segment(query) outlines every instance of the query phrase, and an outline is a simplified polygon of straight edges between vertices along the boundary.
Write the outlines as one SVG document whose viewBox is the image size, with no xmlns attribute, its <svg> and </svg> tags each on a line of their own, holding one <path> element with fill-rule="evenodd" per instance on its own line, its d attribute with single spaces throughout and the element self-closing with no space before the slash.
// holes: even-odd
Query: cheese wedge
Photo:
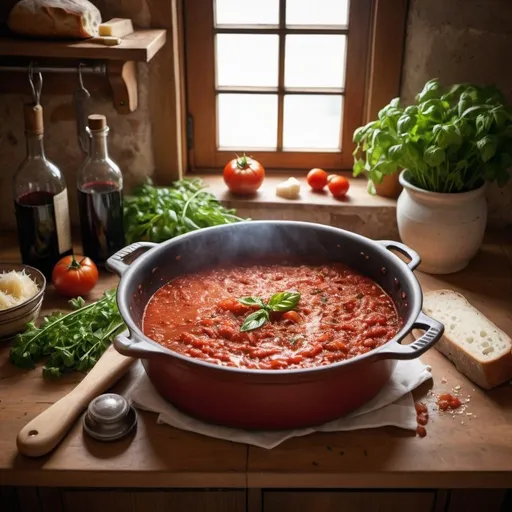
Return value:
<svg viewBox="0 0 512 512">
<path fill-rule="evenodd" d="M 117 18 L 113 18 L 107 22 L 103 23 L 99 26 L 99 36 L 112 37 L 117 37 L 121 38 L 127 35 L 132 33 L 134 31 L 133 26 L 131 19 Z"/>
<path fill-rule="evenodd" d="M 121 38 L 117 37 L 110 37 L 105 36 L 101 37 L 97 37 L 91 38 L 88 42 L 96 43 L 101 44 L 107 46 L 116 46 L 121 44 Z"/>
</svg>

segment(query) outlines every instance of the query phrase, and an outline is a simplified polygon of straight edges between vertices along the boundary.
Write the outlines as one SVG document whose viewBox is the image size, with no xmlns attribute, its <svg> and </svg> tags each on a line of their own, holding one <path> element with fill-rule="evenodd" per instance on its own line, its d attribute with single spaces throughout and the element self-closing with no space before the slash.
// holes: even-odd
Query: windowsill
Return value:
<svg viewBox="0 0 512 512">
<path fill-rule="evenodd" d="M 367 190 L 367 181 L 363 179 L 350 178 L 350 188 L 346 198 L 336 199 L 326 190 L 322 192 L 313 192 L 307 184 L 305 177 L 296 176 L 301 183 L 301 193 L 297 199 L 285 199 L 277 196 L 275 190 L 277 185 L 290 176 L 284 174 L 276 175 L 267 175 L 261 187 L 255 195 L 249 196 L 235 195 L 229 192 L 221 175 L 202 174 L 192 176 L 202 178 L 209 190 L 223 203 L 235 208 L 243 207 L 256 208 L 276 207 L 321 208 L 342 208 L 346 212 L 361 209 L 384 208 L 396 209 L 396 200 L 377 196 L 370 195 Z"/>
<path fill-rule="evenodd" d="M 367 192 L 367 180 L 351 178 L 348 195 L 343 199 L 335 199 L 329 192 L 315 193 L 308 187 L 304 176 L 296 175 L 301 183 L 301 193 L 299 199 L 291 200 L 276 197 L 275 188 L 277 184 L 288 178 L 288 174 L 268 174 L 260 190 L 253 196 L 236 196 L 229 192 L 220 173 L 216 175 L 208 174 L 191 175 L 202 178 L 210 191 L 227 207 L 236 209 L 238 215 L 255 220 L 290 220 L 319 223 L 341 228 L 375 239 L 399 239 L 396 218 L 396 200 L 372 195 Z"/>
</svg>

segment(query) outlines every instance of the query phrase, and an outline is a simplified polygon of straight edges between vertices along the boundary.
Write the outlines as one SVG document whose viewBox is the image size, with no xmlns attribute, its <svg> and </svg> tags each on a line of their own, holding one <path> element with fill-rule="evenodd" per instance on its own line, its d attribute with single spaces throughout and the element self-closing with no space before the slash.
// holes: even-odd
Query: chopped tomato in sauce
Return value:
<svg viewBox="0 0 512 512">
<path fill-rule="evenodd" d="M 437 403 L 440 410 L 444 411 L 450 409 L 454 410 L 459 408 L 462 404 L 460 400 L 456 397 L 448 393 L 443 394 L 439 395 Z"/>
<path fill-rule="evenodd" d="M 428 413 L 428 409 L 426 405 L 424 403 L 420 402 L 416 402 L 415 404 L 415 408 L 418 415 L 422 413 Z"/>
<path fill-rule="evenodd" d="M 416 432 L 419 437 L 424 437 L 428 434 L 425 427 L 428 423 L 429 419 L 428 408 L 423 402 L 417 402 L 414 404 L 417 415 L 417 427 Z"/>
<path fill-rule="evenodd" d="M 417 422 L 418 424 L 423 426 L 427 425 L 429 418 L 428 413 L 421 413 L 417 415 Z"/>
<path fill-rule="evenodd" d="M 416 431 L 417 435 L 422 438 L 426 437 L 427 433 L 426 429 L 424 426 L 420 425 L 418 425 Z"/>
<path fill-rule="evenodd" d="M 374 281 L 339 263 L 321 265 L 264 264 L 219 267 L 175 278 L 157 291 L 147 305 L 143 321 L 143 330 L 146 335 L 164 346 L 179 353 L 224 366 L 258 369 L 276 369 L 299 368 L 326 365 L 368 352 L 390 340 L 402 326 L 391 299 Z M 241 327 L 248 315 L 258 310 L 260 306 L 247 306 L 236 300 L 246 296 L 259 297 L 265 304 L 274 293 L 292 290 L 301 294 L 297 309 L 282 313 L 270 312 L 270 321 L 255 330 L 242 332 Z"/>
</svg>

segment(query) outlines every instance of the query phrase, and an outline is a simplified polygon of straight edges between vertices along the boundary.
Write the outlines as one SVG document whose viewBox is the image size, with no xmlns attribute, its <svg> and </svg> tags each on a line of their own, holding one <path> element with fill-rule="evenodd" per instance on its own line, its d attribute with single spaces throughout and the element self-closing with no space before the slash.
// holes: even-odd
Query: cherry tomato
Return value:
<svg viewBox="0 0 512 512">
<path fill-rule="evenodd" d="M 328 183 L 333 179 L 339 176 L 336 174 L 330 174 L 327 179 L 328 181 Z"/>
<path fill-rule="evenodd" d="M 91 291 L 95 285 L 98 279 L 98 269 L 92 260 L 88 257 L 71 255 L 62 258 L 55 266 L 52 272 L 52 282 L 58 292 L 62 295 L 70 297 L 75 297 L 85 295 Z"/>
<path fill-rule="evenodd" d="M 263 167 L 260 163 L 244 154 L 242 157 L 238 157 L 228 162 L 224 168 L 223 173 L 224 180 L 230 191 L 235 194 L 253 194 L 259 189 L 265 176 L 265 171 Z"/>
<path fill-rule="evenodd" d="M 328 181 L 328 177 L 327 173 L 323 170 L 318 168 L 313 168 L 315 169 L 310 170 L 307 176 L 307 182 L 310 187 L 314 190 L 320 191 L 326 186 Z"/>
<path fill-rule="evenodd" d="M 348 191 L 350 186 L 348 179 L 342 176 L 337 176 L 331 179 L 328 184 L 329 191 L 331 192 L 334 197 L 344 197 Z"/>
</svg>

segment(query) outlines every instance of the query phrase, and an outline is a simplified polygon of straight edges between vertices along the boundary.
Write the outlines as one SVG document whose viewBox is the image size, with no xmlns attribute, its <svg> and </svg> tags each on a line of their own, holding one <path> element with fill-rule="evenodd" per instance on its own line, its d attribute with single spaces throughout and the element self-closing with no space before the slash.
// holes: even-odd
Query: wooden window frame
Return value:
<svg viewBox="0 0 512 512">
<path fill-rule="evenodd" d="M 252 26 L 234 27 L 214 27 L 213 0 L 183 0 L 184 18 L 185 76 L 186 80 L 187 111 L 189 115 L 188 134 L 193 133 L 193 143 L 189 138 L 187 167 L 189 171 L 206 172 L 222 168 L 227 161 L 233 157 L 233 151 L 217 149 L 216 138 L 217 123 L 214 44 L 214 33 L 271 33 L 280 35 L 279 50 L 280 82 L 277 87 L 257 91 L 279 93 L 278 122 L 278 133 L 282 135 L 284 84 L 284 33 L 347 33 L 347 53 L 341 137 L 341 151 L 306 152 L 302 151 L 250 151 L 251 155 L 265 163 L 266 169 L 285 170 L 304 170 L 319 166 L 334 170 L 347 170 L 352 168 L 352 134 L 354 129 L 375 117 L 378 110 L 399 93 L 403 58 L 408 0 L 351 0 L 348 29 L 336 27 L 296 27 L 284 29 L 284 10 L 285 0 L 280 0 L 280 26 L 256 30 Z M 287 90 L 286 94 L 320 92 L 313 89 Z M 328 91 L 332 94 L 340 94 L 340 90 L 336 90 Z"/>
</svg>

